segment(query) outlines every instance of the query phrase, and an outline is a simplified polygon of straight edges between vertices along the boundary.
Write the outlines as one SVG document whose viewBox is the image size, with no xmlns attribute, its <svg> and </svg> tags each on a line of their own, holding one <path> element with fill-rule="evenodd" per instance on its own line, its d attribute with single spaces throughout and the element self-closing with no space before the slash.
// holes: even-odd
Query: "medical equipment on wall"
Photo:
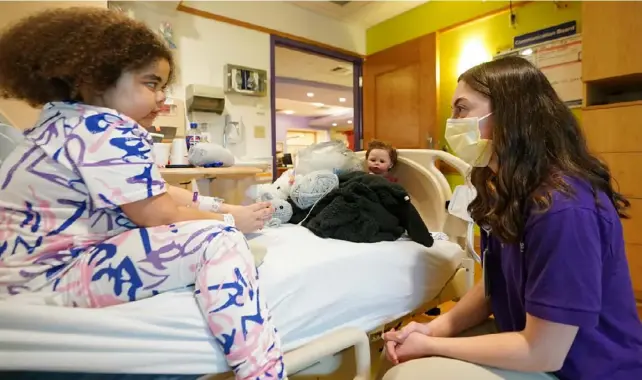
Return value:
<svg viewBox="0 0 642 380">
<path fill-rule="evenodd" d="M 251 68 L 237 65 L 227 64 L 224 69 L 225 75 L 224 81 L 226 93 L 234 93 L 244 95 L 263 97 L 267 95 L 267 71 L 265 70 Z"/>
<path fill-rule="evenodd" d="M 239 119 L 239 121 L 233 121 L 232 115 L 226 114 L 225 118 L 223 130 L 223 134 L 222 147 L 227 148 L 228 144 L 238 144 L 242 141 L 244 126 L 242 118 Z"/>
</svg>

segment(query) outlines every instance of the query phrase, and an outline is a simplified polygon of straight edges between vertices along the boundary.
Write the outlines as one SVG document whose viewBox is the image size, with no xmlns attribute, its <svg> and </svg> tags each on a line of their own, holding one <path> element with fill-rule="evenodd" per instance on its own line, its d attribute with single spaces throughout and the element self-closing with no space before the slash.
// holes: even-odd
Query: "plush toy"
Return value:
<svg viewBox="0 0 642 380">
<path fill-rule="evenodd" d="M 279 198 L 286 200 L 290 196 L 290 191 L 295 179 L 294 170 L 290 169 L 285 172 L 272 184 L 273 190 L 279 194 Z"/>
<path fill-rule="evenodd" d="M 287 200 L 279 199 L 280 198 L 275 198 L 270 201 L 274 209 L 274 212 L 271 220 L 266 223 L 266 227 L 278 227 L 287 222 L 292 218 L 293 212 L 292 206 L 290 204 Z"/>
<path fill-rule="evenodd" d="M 295 204 L 295 205 L 304 210 L 310 208 L 320 199 L 339 186 L 338 176 L 329 170 L 317 170 L 302 176 L 297 176 L 290 192 L 290 197 Z"/>
<path fill-rule="evenodd" d="M 254 201 L 260 201 L 271 200 L 275 198 L 287 200 L 289 196 L 291 186 L 294 180 L 294 171 L 291 169 L 282 174 L 274 183 L 266 184 L 262 184 L 251 186 L 246 193 L 247 197 Z"/>
</svg>

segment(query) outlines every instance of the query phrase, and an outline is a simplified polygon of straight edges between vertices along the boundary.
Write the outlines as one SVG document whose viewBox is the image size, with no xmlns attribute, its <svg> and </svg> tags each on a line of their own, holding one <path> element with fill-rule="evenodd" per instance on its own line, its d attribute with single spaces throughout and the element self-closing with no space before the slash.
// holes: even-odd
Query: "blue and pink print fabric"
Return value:
<svg viewBox="0 0 642 380">
<path fill-rule="evenodd" d="M 234 228 L 216 220 L 185 222 L 167 226 L 139 228 L 125 215 L 119 206 L 163 194 L 167 186 L 153 160 L 152 142 L 146 130 L 129 118 L 113 110 L 77 103 L 54 102 L 45 105 L 37 126 L 25 132 L 25 139 L 0 166 L 0 298 L 10 301 L 20 299 L 59 306 L 100 308 L 150 297 L 160 293 L 194 284 L 196 301 L 203 312 L 215 340 L 221 348 L 238 379 L 286 379 L 280 342 L 258 284 L 258 273 L 244 235 Z"/>
</svg>

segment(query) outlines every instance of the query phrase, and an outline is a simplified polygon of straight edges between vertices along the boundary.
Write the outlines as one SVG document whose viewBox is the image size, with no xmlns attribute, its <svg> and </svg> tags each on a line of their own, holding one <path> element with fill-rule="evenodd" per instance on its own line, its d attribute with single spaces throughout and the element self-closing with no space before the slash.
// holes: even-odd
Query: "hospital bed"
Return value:
<svg viewBox="0 0 642 380">
<path fill-rule="evenodd" d="M 445 205 L 451 196 L 450 184 L 434 164 L 442 160 L 463 174 L 469 170 L 467 164 L 448 153 L 432 150 L 401 150 L 394 174 L 408 191 L 413 202 L 431 232 L 445 232 L 449 240 L 437 240 L 430 249 L 408 240 L 367 244 L 318 238 L 303 226 L 285 225 L 247 238 L 267 247 L 267 255 L 259 268 L 262 286 L 286 352 L 285 363 L 291 379 L 370 379 L 372 370 L 371 349 L 377 345 L 382 330 L 398 324 L 405 317 L 424 312 L 444 302 L 460 298 L 473 285 L 474 269 L 472 235 L 467 236 L 467 223 L 447 215 Z M 0 371 L 46 371 L 51 377 L 55 373 L 149 374 L 203 375 L 202 379 L 233 379 L 220 350 L 211 339 L 206 325 L 189 289 L 183 289 L 135 302 L 102 309 L 79 309 L 34 305 L 11 300 L 0 301 Z"/>
</svg>

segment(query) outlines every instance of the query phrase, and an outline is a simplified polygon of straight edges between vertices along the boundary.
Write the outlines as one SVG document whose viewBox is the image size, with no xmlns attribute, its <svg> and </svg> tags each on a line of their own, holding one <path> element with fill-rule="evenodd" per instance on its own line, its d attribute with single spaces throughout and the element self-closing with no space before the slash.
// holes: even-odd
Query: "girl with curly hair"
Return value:
<svg viewBox="0 0 642 380">
<path fill-rule="evenodd" d="M 430 373 L 442 378 L 495 379 L 625 380 L 642 378 L 642 325 L 638 317 L 626 255 L 621 218 L 625 218 L 629 202 L 614 188 L 613 179 L 607 166 L 590 153 L 578 121 L 560 98 L 543 73 L 525 59 L 513 56 L 491 61 L 472 68 L 461 75 L 452 102 L 453 115 L 446 125 L 445 136 L 453 152 L 472 166 L 471 181 L 478 194 L 469 207 L 473 220 L 482 227 L 483 279 L 454 308 L 427 324 L 409 324 L 400 331 L 385 333 L 387 355 L 393 363 L 407 362 L 396 366 L 385 375 L 384 380 L 416 379 L 418 374 Z"/>
<path fill-rule="evenodd" d="M 268 203 L 244 207 L 223 204 L 215 198 L 198 197 L 167 185 L 154 164 L 151 138 L 141 125 L 150 125 L 165 100 L 164 90 L 172 80 L 175 66 L 171 52 L 148 27 L 117 12 L 88 8 L 69 8 L 45 11 L 22 20 L 5 31 L 0 37 L 0 96 L 23 100 L 43 110 L 35 126 L 25 132 L 24 140 L 0 166 L 0 297 L 12 301 L 40 302 L 57 306 L 98 308 L 142 299 L 195 283 L 195 297 L 216 341 L 221 347 L 237 379 L 286 379 L 280 342 L 260 290 L 257 269 L 243 233 L 261 228 L 272 214 Z"/>
</svg>

